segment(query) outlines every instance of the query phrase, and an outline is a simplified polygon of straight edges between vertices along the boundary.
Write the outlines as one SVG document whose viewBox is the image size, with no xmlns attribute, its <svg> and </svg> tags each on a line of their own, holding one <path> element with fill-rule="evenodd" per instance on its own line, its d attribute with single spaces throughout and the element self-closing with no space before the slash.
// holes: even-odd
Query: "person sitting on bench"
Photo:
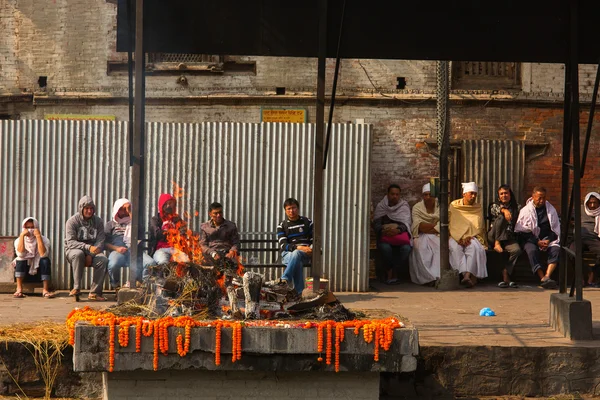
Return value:
<svg viewBox="0 0 600 400">
<path fill-rule="evenodd" d="M 151 218 L 149 229 L 149 255 L 151 255 L 157 264 L 164 264 L 174 260 L 180 262 L 189 262 L 189 258 L 185 253 L 174 248 L 172 244 L 168 242 L 167 235 L 169 230 L 174 231 L 178 229 L 182 235 L 187 229 L 187 224 L 181 219 L 177 213 L 177 200 L 170 194 L 161 194 L 158 203 L 158 214 Z"/>
<path fill-rule="evenodd" d="M 462 183 L 463 197 L 451 202 L 449 208 L 449 228 L 450 238 L 449 242 L 450 260 L 451 265 L 457 269 L 462 276 L 461 284 L 469 288 L 473 287 L 479 279 L 487 277 L 487 258 L 485 250 L 487 246 L 486 230 L 481 203 L 477 203 L 478 187 L 475 182 Z"/>
<path fill-rule="evenodd" d="M 223 206 L 217 202 L 213 202 L 209 207 L 208 213 L 209 220 L 201 224 L 200 231 L 200 244 L 204 257 L 204 261 L 208 264 L 214 264 L 214 262 L 221 260 L 225 261 L 230 260 L 237 264 L 235 260 L 239 252 L 240 236 L 236 224 L 223 218 Z"/>
<path fill-rule="evenodd" d="M 387 188 L 387 193 L 377 205 L 373 215 L 373 221 L 372 225 L 377 237 L 377 247 L 381 255 L 387 275 L 386 284 L 395 284 L 399 283 L 398 276 L 400 272 L 401 268 L 408 268 L 409 255 L 412 247 L 412 240 L 409 230 L 412 224 L 410 207 L 406 200 L 400 199 L 401 191 L 400 187 L 396 184 L 392 184 Z"/>
<path fill-rule="evenodd" d="M 102 297 L 104 280 L 107 272 L 108 259 L 103 253 L 105 242 L 104 224 L 101 218 L 95 215 L 96 207 L 93 199 L 86 195 L 80 199 L 78 204 L 79 212 L 67 220 L 65 230 L 65 255 L 73 270 L 74 282 L 74 287 L 69 296 L 76 296 L 80 295 L 80 290 L 84 267 L 93 266 L 93 276 L 88 299 L 92 301 L 105 301 L 106 299 Z"/>
<path fill-rule="evenodd" d="M 14 298 L 24 298 L 23 289 L 22 285 L 28 276 L 39 276 L 43 284 L 43 298 L 52 298 L 56 295 L 50 291 L 49 286 L 51 277 L 50 244 L 50 240 L 41 234 L 38 221 L 32 217 L 26 217 L 21 224 L 23 230 L 15 241 L 16 257 L 13 261 L 13 267 L 15 268 L 16 290 L 14 294 Z"/>
<path fill-rule="evenodd" d="M 497 191 L 497 200 L 489 205 L 488 212 L 488 219 L 490 222 L 490 228 L 488 232 L 488 241 L 490 246 L 498 253 L 508 253 L 508 258 L 503 271 L 503 280 L 497 286 L 501 288 L 518 288 L 517 284 L 511 280 L 511 276 L 518 258 L 522 252 L 522 250 L 516 239 L 514 231 L 515 226 L 519 213 L 521 207 L 517 202 L 511 188 L 507 185 L 501 185 Z"/>
<path fill-rule="evenodd" d="M 293 198 L 288 198 L 283 205 L 286 217 L 277 227 L 277 234 L 278 244 L 282 253 L 282 262 L 286 267 L 280 281 L 289 285 L 291 283 L 298 294 L 302 294 L 305 284 L 304 280 L 303 265 L 311 260 L 312 255 L 313 233 L 313 223 L 309 218 L 299 215 L 299 202 Z"/>
<path fill-rule="evenodd" d="M 540 286 L 546 289 L 556 289 L 558 285 L 556 281 L 550 278 L 557 265 L 560 252 L 560 224 L 558 215 L 556 210 L 550 203 L 546 201 L 546 188 L 539 186 L 533 188 L 532 196 L 527 201 L 525 206 L 521 210 L 516 223 L 515 232 L 520 233 L 520 241 L 524 243 L 523 247 L 528 256 L 533 273 L 538 275 L 540 279 Z M 540 262 L 540 258 L 541 252 L 547 252 L 547 268 L 545 274 Z"/>
<path fill-rule="evenodd" d="M 595 265 L 591 268 L 586 267 L 587 277 L 584 277 L 584 286 L 592 288 L 600 287 L 596 281 L 598 271 L 600 268 L 600 194 L 596 192 L 591 192 L 586 195 L 582 208 L 581 217 L 581 238 L 583 246 L 583 251 L 591 251 L 596 257 Z M 571 243 L 570 249 L 575 251 L 575 243 Z"/>
</svg>

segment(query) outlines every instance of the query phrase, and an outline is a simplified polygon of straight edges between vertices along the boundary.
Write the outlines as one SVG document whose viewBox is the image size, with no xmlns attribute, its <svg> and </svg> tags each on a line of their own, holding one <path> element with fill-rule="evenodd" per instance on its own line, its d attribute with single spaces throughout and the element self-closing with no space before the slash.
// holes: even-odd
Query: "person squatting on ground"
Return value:
<svg viewBox="0 0 600 400">
<path fill-rule="evenodd" d="M 131 242 L 131 204 L 127 198 L 121 198 L 114 202 L 112 213 L 112 219 L 106 222 L 104 229 L 106 237 L 105 245 L 106 249 L 110 251 L 108 258 L 108 271 L 111 288 L 118 291 L 120 288 L 120 276 L 121 268 L 130 266 L 130 252 L 129 250 Z M 143 252 L 143 267 L 137 269 L 135 281 L 141 283 L 143 271 L 152 265 L 156 264 L 151 257 Z M 124 287 L 129 287 L 131 282 L 127 281 Z"/>
<path fill-rule="evenodd" d="M 41 234 L 38 221 L 32 217 L 26 217 L 21 224 L 22 230 L 19 236 L 14 242 L 16 257 L 13 261 L 12 264 L 15 269 L 16 290 L 13 296 L 16 298 L 24 298 L 22 283 L 30 276 L 39 276 L 43 284 L 43 298 L 52 298 L 56 295 L 50 291 L 49 286 L 51 278 L 51 264 L 50 257 L 51 251 L 49 239 Z"/>
<path fill-rule="evenodd" d="M 582 206 L 581 219 L 581 238 L 583 246 L 583 251 L 590 251 L 595 254 L 596 258 L 595 265 L 591 268 L 584 266 L 586 275 L 584 278 L 584 286 L 593 288 L 600 287 L 596 281 L 597 275 L 600 268 L 600 194 L 596 192 L 591 192 L 586 195 Z M 570 249 L 575 251 L 575 243 L 571 243 Z"/>
<path fill-rule="evenodd" d="M 223 206 L 217 202 L 210 204 L 208 212 L 209 220 L 201 224 L 200 231 L 200 244 L 203 254 L 204 260 L 208 265 L 212 265 L 220 260 L 227 262 L 230 261 L 237 265 L 236 258 L 239 252 L 240 238 L 237 226 L 231 221 L 224 219 L 223 214 Z"/>
<path fill-rule="evenodd" d="M 487 277 L 486 254 L 485 250 L 487 247 L 486 228 L 481 204 L 476 203 L 478 188 L 475 182 L 462 183 L 463 197 L 450 203 L 449 212 L 449 223 L 450 241 L 449 245 L 450 257 L 450 263 L 462 276 L 461 284 L 467 287 L 473 287 L 479 279 Z"/>
<path fill-rule="evenodd" d="M 439 205 L 437 199 L 431 196 L 430 184 L 428 183 L 422 187 L 422 200 L 414 205 L 412 211 L 412 221 L 411 232 L 413 240 L 413 247 L 409 261 L 409 269 L 412 282 L 419 284 L 427 284 L 436 281 L 440 276 L 440 239 L 439 235 L 440 227 Z"/>
<path fill-rule="evenodd" d="M 411 236 L 409 230 L 412 224 L 410 207 L 406 201 L 400 199 L 401 190 L 399 186 L 395 184 L 391 184 L 387 189 L 387 193 L 377 205 L 373 217 L 373 227 L 376 233 L 377 239 L 377 247 L 380 253 L 387 272 L 387 277 L 386 284 L 394 284 L 398 283 L 398 276 L 402 267 L 407 267 L 409 256 L 412 246 Z"/>
<path fill-rule="evenodd" d="M 516 199 L 510 187 L 504 184 L 499 187 L 497 191 L 497 199 L 489 205 L 488 212 L 488 219 L 490 222 L 490 228 L 488 232 L 488 238 L 489 246 L 499 253 L 508 253 L 508 259 L 502 272 L 504 280 L 498 283 L 498 287 L 503 288 L 518 288 L 517 284 L 511 280 L 511 276 L 518 258 L 522 252 L 514 231 L 519 212 L 521 208 Z"/>
<path fill-rule="evenodd" d="M 556 210 L 550 203 L 546 201 L 546 188 L 539 186 L 533 188 L 532 196 L 527 201 L 525 206 L 521 210 L 516 223 L 515 232 L 519 233 L 521 242 L 526 253 L 527 253 L 533 273 L 538 275 L 541 281 L 540 284 L 544 289 L 554 289 L 558 286 L 556 281 L 550 278 L 557 265 L 560 252 L 560 224 L 558 215 Z M 545 273 L 542 267 L 540 257 L 542 252 L 547 253 L 547 267 Z"/>
<path fill-rule="evenodd" d="M 313 231 L 313 223 L 309 218 L 299 215 L 299 202 L 293 198 L 288 198 L 283 205 L 286 217 L 277 227 L 277 234 L 278 244 L 281 250 L 282 262 L 286 267 L 282 276 L 281 280 L 289 285 L 291 283 L 298 294 L 302 294 L 305 285 L 303 265 L 310 262 L 312 257 Z"/>
<path fill-rule="evenodd" d="M 93 199 L 89 196 L 85 195 L 78 201 L 79 212 L 75 214 L 67 220 L 65 230 L 65 255 L 73 270 L 74 280 L 74 287 L 69 296 L 79 295 L 84 268 L 90 265 L 93 269 L 93 275 L 88 300 L 106 301 L 102 295 L 104 279 L 107 271 L 108 260 L 103 253 L 105 243 L 104 224 L 101 218 L 95 215 L 96 209 Z"/>
<path fill-rule="evenodd" d="M 177 213 L 177 203 L 174 197 L 169 194 L 161 194 L 158 203 L 158 214 L 151 218 L 149 229 L 149 253 L 153 258 L 157 264 L 164 264 L 174 260 L 181 262 L 190 262 L 189 258 L 185 253 L 174 248 L 167 240 L 167 231 L 177 229 L 182 233 L 187 230 L 187 224 L 181 219 Z M 143 276 L 146 276 L 146 271 Z"/>
</svg>

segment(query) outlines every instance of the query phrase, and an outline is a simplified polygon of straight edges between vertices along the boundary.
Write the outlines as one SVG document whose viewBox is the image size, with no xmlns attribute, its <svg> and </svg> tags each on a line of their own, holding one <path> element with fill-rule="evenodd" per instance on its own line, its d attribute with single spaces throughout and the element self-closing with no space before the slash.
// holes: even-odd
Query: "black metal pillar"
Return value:
<svg viewBox="0 0 600 400">
<path fill-rule="evenodd" d="M 130 280 L 133 285 L 137 275 L 137 269 L 142 267 L 142 250 L 138 239 L 143 237 L 144 233 L 144 224 L 143 183 L 142 183 L 144 160 L 143 155 L 144 149 L 143 144 L 145 113 L 145 59 L 143 29 L 143 0 L 136 0 L 136 25 L 135 48 L 135 114 L 134 133 L 132 142 L 133 152 L 133 164 L 131 170 L 132 197 L 133 207 L 131 232 L 130 265 Z"/>
<path fill-rule="evenodd" d="M 134 20 L 132 2 L 135 0 L 127 0 L 127 11 L 128 33 L 128 109 L 129 113 L 128 128 L 128 135 L 130 166 L 131 168 L 134 162 L 133 149 L 134 112 L 133 73 L 133 44 L 135 35 L 134 30 Z"/>
<path fill-rule="evenodd" d="M 571 89 L 570 74 L 571 64 L 568 59 L 565 65 L 565 72 L 564 76 L 565 82 L 564 88 L 563 125 L 562 151 L 561 204 L 561 215 L 563 216 L 561 220 L 561 238 L 563 246 L 569 232 L 569 192 L 570 171 L 571 135 L 570 123 L 571 103 Z M 566 293 L 567 281 L 567 275 L 568 255 L 567 251 L 563 249 L 560 253 L 559 264 L 559 293 Z"/>
<path fill-rule="evenodd" d="M 578 4 L 579 0 L 570 0 L 570 60 L 571 64 L 570 75 L 572 95 L 570 100 L 571 104 L 570 120 L 573 145 L 573 199 L 576 204 L 574 208 L 575 228 L 574 236 L 575 242 L 575 278 L 576 298 L 577 302 L 583 300 L 582 281 L 582 270 L 583 262 L 582 257 L 583 249 L 583 245 L 581 241 L 581 168 L 579 114 L 579 102 L 578 49 Z"/>
<path fill-rule="evenodd" d="M 323 172 L 324 117 L 325 93 L 325 76 L 327 41 L 327 20 L 328 0 L 320 0 L 318 4 L 319 21 L 318 36 L 318 66 L 317 89 L 316 118 L 315 152 L 314 169 L 314 195 L 313 236 L 312 274 L 313 278 L 313 292 L 318 292 L 320 285 L 320 280 L 322 273 L 322 264 L 323 260 L 322 253 L 323 211 Z"/>
<path fill-rule="evenodd" d="M 337 46 L 336 59 L 335 70 L 333 80 L 333 84 L 330 104 L 326 138 L 324 155 L 323 168 L 326 169 L 332 124 L 334 108 L 335 108 L 335 102 L 337 85 L 339 73 L 340 61 L 340 52 L 342 40 L 343 33 L 344 19 L 345 14 L 346 0 L 344 0 L 343 3 L 340 23 L 340 27 Z"/>
<path fill-rule="evenodd" d="M 448 169 L 449 143 L 449 112 L 448 108 L 449 102 L 449 61 L 437 61 L 437 109 L 439 163 L 440 185 L 439 199 L 440 221 L 440 267 L 441 271 L 450 270 L 449 257 L 449 244 L 448 185 Z"/>
</svg>

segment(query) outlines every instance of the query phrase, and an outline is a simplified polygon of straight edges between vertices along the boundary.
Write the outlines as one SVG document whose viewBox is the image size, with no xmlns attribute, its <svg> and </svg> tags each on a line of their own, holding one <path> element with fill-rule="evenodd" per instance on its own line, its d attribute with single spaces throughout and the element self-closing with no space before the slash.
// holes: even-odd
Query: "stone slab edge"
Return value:
<svg viewBox="0 0 600 400">
<path fill-rule="evenodd" d="M 330 366 L 318 361 L 316 329 L 276 328 L 251 327 L 242 329 L 242 360 L 231 363 L 231 329 L 223 328 L 221 340 L 221 366 L 215 366 L 215 329 L 209 327 L 193 328 L 191 333 L 190 352 L 184 357 L 180 357 L 177 353 L 176 339 L 179 333 L 183 333 L 184 329 L 171 327 L 169 331 L 169 350 L 167 355 L 159 354 L 159 369 L 179 369 L 194 368 L 224 370 L 282 370 L 295 371 L 321 369 L 333 369 L 333 360 Z M 419 351 L 418 334 L 416 328 L 404 328 L 395 330 L 391 347 L 388 351 L 380 350 L 380 362 L 374 362 L 374 343 L 365 343 L 362 329 L 357 336 L 350 327 L 345 333 L 345 338 L 340 347 L 340 369 L 351 371 L 379 371 L 410 372 L 416 370 L 416 357 Z M 78 324 L 75 331 L 74 368 L 78 372 L 106 371 L 108 366 L 108 345 L 109 327 L 98 327 L 87 324 Z M 153 336 L 142 337 L 140 354 L 135 352 L 135 327 L 130 327 L 128 347 L 122 347 L 116 342 L 115 347 L 115 371 L 152 370 L 154 349 Z M 325 352 L 320 355 L 325 359 Z M 323 341 L 326 345 L 326 334 Z"/>
</svg>

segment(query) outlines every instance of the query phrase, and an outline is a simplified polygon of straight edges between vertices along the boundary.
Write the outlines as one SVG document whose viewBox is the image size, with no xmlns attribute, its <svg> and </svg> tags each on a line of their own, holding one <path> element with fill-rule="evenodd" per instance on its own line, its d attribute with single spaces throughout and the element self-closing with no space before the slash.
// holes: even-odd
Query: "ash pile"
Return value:
<svg viewBox="0 0 600 400">
<path fill-rule="evenodd" d="M 149 318 L 188 316 L 198 319 L 210 319 L 215 318 L 245 320 L 254 320 L 309 319 L 342 321 L 354 319 L 355 315 L 343 306 L 329 290 L 325 289 L 314 293 L 310 290 L 305 290 L 301 296 L 283 280 L 265 281 L 263 275 L 251 271 L 243 272 L 243 266 L 227 260 L 211 266 L 206 266 L 193 263 L 172 262 L 151 267 L 142 288 L 119 292 L 117 306 L 111 307 L 111 311 L 117 315 L 142 316 Z"/>
</svg>

